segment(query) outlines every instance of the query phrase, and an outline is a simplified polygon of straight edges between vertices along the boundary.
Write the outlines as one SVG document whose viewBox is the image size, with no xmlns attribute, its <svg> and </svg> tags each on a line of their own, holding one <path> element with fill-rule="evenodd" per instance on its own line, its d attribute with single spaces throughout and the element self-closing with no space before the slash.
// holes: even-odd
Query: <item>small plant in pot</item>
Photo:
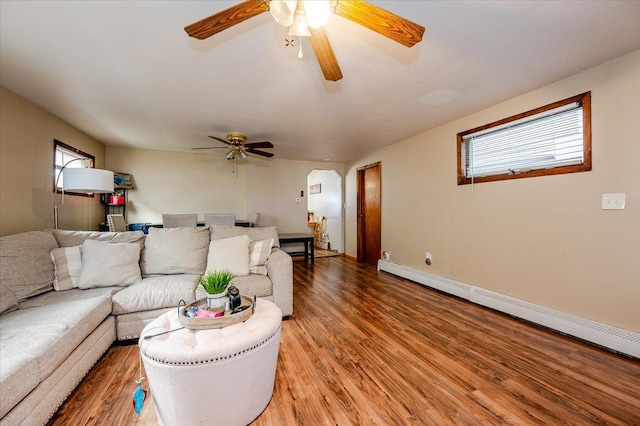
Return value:
<svg viewBox="0 0 640 426">
<path fill-rule="evenodd" d="M 207 304 L 208 308 L 224 308 L 226 302 L 227 288 L 234 277 L 231 271 L 225 269 L 225 270 L 216 271 L 218 270 L 211 271 L 200 277 L 199 282 L 207 293 Z"/>
</svg>

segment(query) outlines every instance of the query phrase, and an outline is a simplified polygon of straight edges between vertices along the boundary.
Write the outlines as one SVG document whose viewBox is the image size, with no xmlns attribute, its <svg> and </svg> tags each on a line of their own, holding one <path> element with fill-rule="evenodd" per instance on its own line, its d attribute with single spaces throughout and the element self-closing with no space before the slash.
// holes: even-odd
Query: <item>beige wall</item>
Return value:
<svg viewBox="0 0 640 426">
<path fill-rule="evenodd" d="M 233 174 L 233 162 L 226 160 L 220 151 L 210 154 L 170 152 L 114 147 L 107 147 L 107 168 L 115 171 L 132 174 L 136 189 L 128 192 L 127 219 L 129 223 L 144 222 L 161 222 L 161 213 L 198 213 L 199 220 L 203 220 L 204 213 L 235 212 L 238 219 L 243 219 L 255 212 L 261 212 L 261 226 L 276 225 L 281 232 L 309 232 L 306 222 L 307 175 L 315 168 L 331 168 L 343 175 L 343 164 L 334 163 L 282 160 L 265 160 L 251 156 L 246 162 L 238 162 L 237 171 Z M 306 195 L 299 204 L 294 201 L 303 189 Z"/>
<path fill-rule="evenodd" d="M 382 248 L 391 253 L 391 260 L 406 266 L 488 289 L 576 315 L 640 333 L 640 169 L 637 165 L 640 147 L 640 50 L 513 99 L 375 152 L 347 167 L 346 184 L 347 207 L 345 227 L 347 254 L 356 256 L 355 176 L 357 167 L 380 160 L 382 173 Z M 477 184 L 473 188 L 456 184 L 456 133 L 581 93 L 592 90 L 593 168 L 591 172 Z M 601 211 L 601 195 L 610 192 L 626 192 L 626 211 Z M 425 251 L 433 253 L 433 264 L 429 268 L 424 262 Z"/>
<path fill-rule="evenodd" d="M 53 155 L 54 151 L 53 140 L 56 139 L 95 156 L 97 168 L 104 168 L 104 145 L 93 139 L 37 106 L 0 85 L 0 235 L 4 235 L 31 230 L 39 230 L 53 226 Z M 67 229 L 98 229 L 98 224 L 102 219 L 103 211 L 98 197 L 92 198 L 73 196 L 65 196 L 65 204 L 61 205 L 58 197 L 59 211 L 59 227 Z"/>
</svg>

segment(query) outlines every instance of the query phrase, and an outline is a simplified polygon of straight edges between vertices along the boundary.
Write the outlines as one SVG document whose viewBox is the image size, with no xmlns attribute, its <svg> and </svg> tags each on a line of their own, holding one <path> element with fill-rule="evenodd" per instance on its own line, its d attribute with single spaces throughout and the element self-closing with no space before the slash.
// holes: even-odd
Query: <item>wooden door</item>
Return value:
<svg viewBox="0 0 640 426">
<path fill-rule="evenodd" d="M 380 163 L 376 163 L 358 169 L 358 193 L 357 230 L 358 228 L 357 243 L 358 252 L 357 257 L 357 261 L 376 265 L 381 253 L 381 170 Z"/>
</svg>

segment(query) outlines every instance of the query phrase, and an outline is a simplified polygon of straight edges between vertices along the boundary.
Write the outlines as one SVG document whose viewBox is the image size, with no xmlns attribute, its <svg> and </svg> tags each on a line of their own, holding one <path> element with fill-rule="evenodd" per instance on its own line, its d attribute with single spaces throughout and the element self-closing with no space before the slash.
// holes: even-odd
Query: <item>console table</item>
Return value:
<svg viewBox="0 0 640 426">
<path fill-rule="evenodd" d="M 300 242 L 304 243 L 304 247 L 305 247 L 303 252 L 288 252 L 289 255 L 294 256 L 304 255 L 305 261 L 311 259 L 311 263 L 314 263 L 315 259 L 314 239 L 314 235 L 309 233 L 283 233 L 279 235 L 279 240 L 281 245 L 284 243 L 296 243 Z"/>
</svg>

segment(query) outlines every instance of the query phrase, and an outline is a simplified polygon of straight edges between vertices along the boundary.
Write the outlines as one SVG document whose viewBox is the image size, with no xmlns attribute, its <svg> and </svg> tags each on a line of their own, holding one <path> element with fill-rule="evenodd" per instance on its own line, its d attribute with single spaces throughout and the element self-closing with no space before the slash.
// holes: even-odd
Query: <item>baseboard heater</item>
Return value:
<svg viewBox="0 0 640 426">
<path fill-rule="evenodd" d="M 421 271 L 388 261 L 378 260 L 378 269 L 415 282 L 467 300 L 480 305 L 556 330 L 562 333 L 582 339 L 604 347 L 640 359 L 640 334 L 559 311 L 475 286 L 466 284 Z"/>
</svg>

